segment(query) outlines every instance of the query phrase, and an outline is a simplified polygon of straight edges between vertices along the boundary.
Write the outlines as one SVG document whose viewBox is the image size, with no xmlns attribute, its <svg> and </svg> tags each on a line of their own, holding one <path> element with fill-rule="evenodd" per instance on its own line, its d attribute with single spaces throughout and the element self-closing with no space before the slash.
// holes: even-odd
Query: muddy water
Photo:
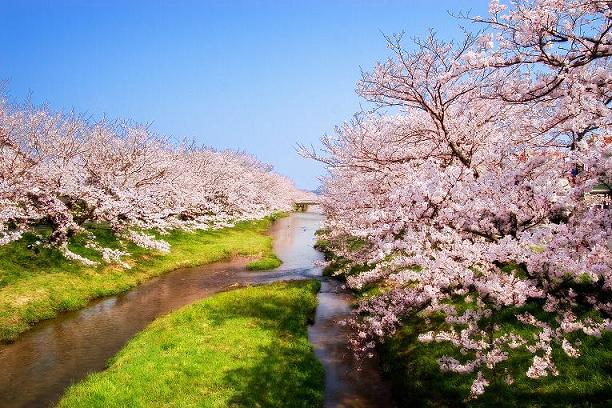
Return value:
<svg viewBox="0 0 612 408">
<path fill-rule="evenodd" d="M 84 378 L 87 374 L 104 369 L 106 362 L 132 337 L 156 318 L 180 307 L 215 293 L 242 285 L 271 282 L 277 280 L 315 278 L 322 279 L 322 290 L 319 295 L 320 305 L 317 311 L 315 323 L 309 330 L 309 337 L 326 371 L 326 407 L 388 407 L 392 405 L 388 388 L 378 374 L 375 364 L 366 365 L 356 372 L 357 363 L 347 349 L 347 328 L 334 324 L 350 312 L 350 296 L 336 282 L 322 278 L 320 269 L 312 265 L 322 256 L 313 249 L 314 235 L 323 217 L 315 212 L 294 214 L 275 223 L 272 229 L 275 250 L 284 263 L 278 270 L 255 274 L 244 269 L 247 260 L 242 259 L 195 268 L 181 269 L 152 280 L 124 294 L 98 300 L 81 310 L 63 314 L 57 318 L 40 323 L 12 344 L 0 346 L 0 408 L 25 407 L 48 407 L 56 403 L 68 386 Z"/>
</svg>

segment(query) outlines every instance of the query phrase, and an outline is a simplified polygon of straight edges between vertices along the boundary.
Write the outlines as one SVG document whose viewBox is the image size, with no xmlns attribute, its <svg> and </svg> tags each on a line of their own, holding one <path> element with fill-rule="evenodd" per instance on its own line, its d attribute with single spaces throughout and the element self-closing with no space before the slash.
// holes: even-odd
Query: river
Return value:
<svg viewBox="0 0 612 408">
<path fill-rule="evenodd" d="M 64 313 L 56 318 L 41 322 L 19 337 L 15 343 L 0 346 L 0 407 L 6 408 L 54 406 L 68 386 L 81 380 L 90 373 L 104 369 L 108 360 L 131 338 L 155 319 L 183 306 L 218 292 L 250 284 L 260 284 L 279 280 L 316 278 L 323 282 L 314 324 L 309 329 L 309 338 L 325 370 L 325 407 L 393 407 L 388 385 L 380 376 L 376 360 L 357 361 L 348 348 L 348 327 L 336 323 L 349 315 L 352 296 L 337 281 L 321 276 L 321 269 L 314 264 L 321 259 L 321 254 L 313 248 L 315 231 L 320 227 L 323 217 L 315 208 L 311 211 L 292 214 L 275 222 L 271 230 L 276 254 L 283 260 L 283 265 L 274 271 L 262 272 L 251 272 L 244 269 L 248 259 L 239 259 L 192 268 L 180 269 L 151 280 L 123 294 L 100 299 L 77 311 Z"/>
</svg>

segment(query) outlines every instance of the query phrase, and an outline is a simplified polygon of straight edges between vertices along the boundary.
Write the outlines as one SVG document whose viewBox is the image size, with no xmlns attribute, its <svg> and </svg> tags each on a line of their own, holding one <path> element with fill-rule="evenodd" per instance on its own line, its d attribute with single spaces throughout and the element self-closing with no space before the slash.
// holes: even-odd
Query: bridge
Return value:
<svg viewBox="0 0 612 408">
<path fill-rule="evenodd" d="M 302 212 L 306 211 L 309 206 L 312 205 L 319 205 L 321 201 L 317 200 L 302 200 L 294 203 L 295 210 L 298 211 Z"/>
</svg>

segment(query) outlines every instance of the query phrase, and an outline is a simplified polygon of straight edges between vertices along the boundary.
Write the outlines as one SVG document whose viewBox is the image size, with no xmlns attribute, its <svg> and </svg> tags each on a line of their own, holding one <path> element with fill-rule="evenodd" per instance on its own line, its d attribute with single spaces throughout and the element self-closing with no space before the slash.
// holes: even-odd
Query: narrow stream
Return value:
<svg viewBox="0 0 612 408">
<path fill-rule="evenodd" d="M 84 378 L 87 374 L 104 369 L 107 361 L 132 337 L 157 317 L 212 294 L 238 286 L 291 279 L 319 278 L 323 281 L 314 325 L 309 328 L 309 337 L 326 372 L 325 407 L 393 407 L 388 386 L 380 377 L 375 360 L 368 361 L 359 366 L 347 347 L 347 328 L 335 323 L 350 314 L 351 296 L 336 281 L 321 277 L 321 269 L 312 265 L 322 257 L 313 247 L 315 231 L 319 228 L 323 216 L 315 211 L 293 214 L 276 222 L 272 229 L 275 251 L 283 261 L 283 265 L 275 271 L 254 273 L 245 270 L 246 258 L 194 268 L 179 269 L 152 280 L 123 294 L 98 300 L 81 310 L 65 313 L 54 319 L 42 322 L 24 334 L 14 343 L 0 346 L 0 408 L 27 407 L 48 407 L 55 404 L 68 386 Z"/>
</svg>

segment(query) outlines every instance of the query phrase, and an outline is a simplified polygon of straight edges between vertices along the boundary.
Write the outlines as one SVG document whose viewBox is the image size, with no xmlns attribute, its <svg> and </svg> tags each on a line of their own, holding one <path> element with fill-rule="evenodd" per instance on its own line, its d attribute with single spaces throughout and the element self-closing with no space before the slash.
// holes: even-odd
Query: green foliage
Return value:
<svg viewBox="0 0 612 408">
<path fill-rule="evenodd" d="M 67 260 L 58 250 L 35 245 L 36 251 L 30 246 L 41 238 L 28 234 L 21 240 L 0 247 L 0 341 L 10 341 L 38 321 L 51 318 L 63 311 L 81 308 L 94 298 L 120 293 L 140 284 L 153 277 L 181 267 L 190 267 L 227 259 L 235 255 L 272 257 L 271 237 L 265 235 L 273 220 L 284 214 L 278 214 L 261 220 L 236 223 L 234 227 L 211 231 L 188 232 L 177 230 L 161 236 L 172 245 L 170 253 L 162 254 L 119 241 L 108 227 L 101 225 L 88 225 L 88 230 L 96 236 L 102 246 L 121 249 L 132 254 L 126 260 L 131 269 L 103 263 L 100 256 L 94 251 L 85 247 L 85 235 L 77 235 L 70 240 L 69 248 L 74 252 L 101 263 L 95 267 L 88 267 L 76 262 Z M 48 232 L 41 230 L 40 234 L 43 238 Z"/>
<path fill-rule="evenodd" d="M 243 288 L 219 294 L 181 309 L 157 320 L 128 343 L 111 361 L 107 370 L 90 376 L 82 382 L 69 388 L 59 407 L 284 407 L 316 407 L 322 405 L 324 372 L 308 341 L 306 324 L 312 320 L 317 303 L 316 294 L 320 286 L 317 281 L 301 281 Z"/>
</svg>

